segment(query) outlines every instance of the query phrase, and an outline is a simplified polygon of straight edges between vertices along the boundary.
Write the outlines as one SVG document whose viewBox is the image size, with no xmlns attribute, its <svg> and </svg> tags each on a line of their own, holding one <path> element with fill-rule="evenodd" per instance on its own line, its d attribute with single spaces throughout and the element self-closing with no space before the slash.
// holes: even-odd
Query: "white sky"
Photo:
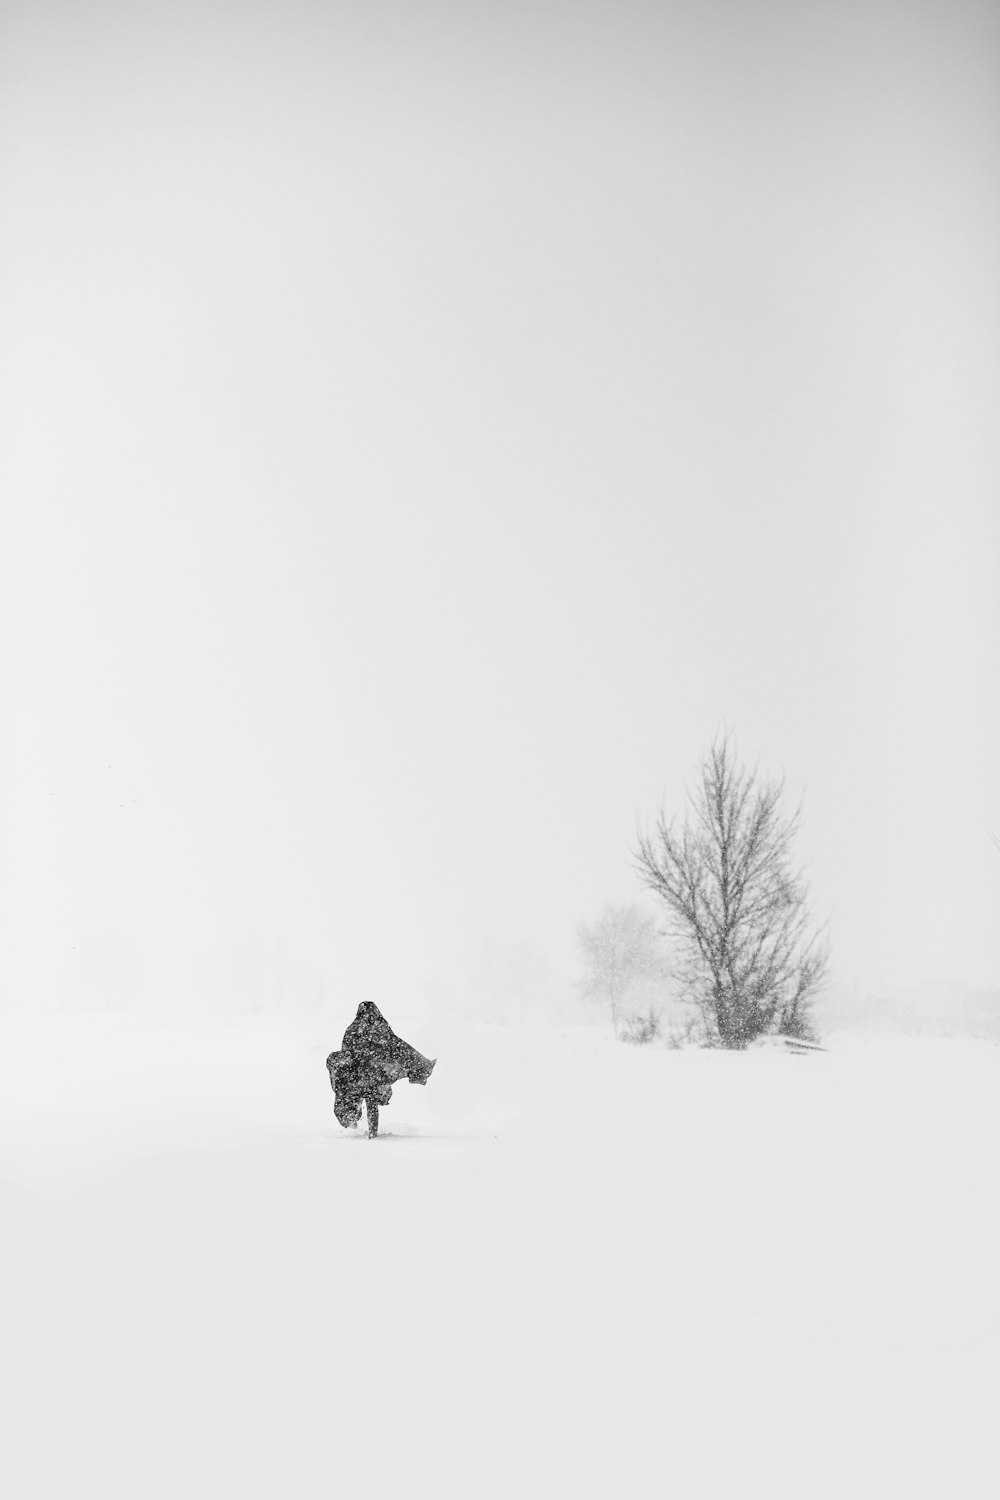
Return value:
<svg viewBox="0 0 1000 1500">
<path fill-rule="evenodd" d="M 482 944 L 534 944 L 569 975 L 576 922 L 639 893 L 629 863 L 636 819 L 679 806 L 713 732 L 727 722 L 746 758 L 787 777 L 818 916 L 828 917 L 839 984 L 1000 983 L 1000 585 L 1000 12 L 987 3 L 480 4 L 46 4 L 5 4 L 0 25 L 0 336 L 3 690 L 2 981 L 8 995 L 210 997 L 225 986 L 320 983 L 355 1000 L 462 983 Z"/>
</svg>

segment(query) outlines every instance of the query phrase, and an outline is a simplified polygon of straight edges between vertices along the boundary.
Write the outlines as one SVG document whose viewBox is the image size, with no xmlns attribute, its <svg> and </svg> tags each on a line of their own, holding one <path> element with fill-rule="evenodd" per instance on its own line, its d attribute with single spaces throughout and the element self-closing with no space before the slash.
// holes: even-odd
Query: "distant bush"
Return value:
<svg viewBox="0 0 1000 1500">
<path fill-rule="evenodd" d="M 637 1045 L 643 1045 L 651 1043 L 659 1037 L 662 1027 L 661 1016 L 651 1008 L 646 1015 L 632 1015 L 627 1017 L 620 1024 L 617 1032 L 619 1039 Z"/>
<path fill-rule="evenodd" d="M 678 1050 L 688 1047 L 709 1047 L 715 1044 L 707 1031 L 699 1014 L 692 1014 L 685 1019 L 674 1023 L 667 1029 L 664 1040 L 667 1047 L 672 1050 Z"/>
</svg>

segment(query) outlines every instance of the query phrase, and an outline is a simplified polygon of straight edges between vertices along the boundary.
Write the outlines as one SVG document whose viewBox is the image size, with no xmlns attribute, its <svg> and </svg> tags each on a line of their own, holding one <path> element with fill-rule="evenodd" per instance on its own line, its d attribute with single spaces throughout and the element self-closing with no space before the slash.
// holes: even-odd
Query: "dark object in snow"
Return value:
<svg viewBox="0 0 1000 1500">
<path fill-rule="evenodd" d="M 402 1078 L 412 1083 L 425 1085 L 437 1060 L 429 1060 L 395 1035 L 374 1002 L 361 1002 L 355 1018 L 345 1031 L 341 1050 L 333 1052 L 327 1057 L 326 1063 L 335 1097 L 335 1114 L 339 1123 L 346 1128 L 356 1126 L 364 1103 L 371 1137 L 377 1135 L 379 1106 L 389 1105 L 393 1085 Z"/>
</svg>

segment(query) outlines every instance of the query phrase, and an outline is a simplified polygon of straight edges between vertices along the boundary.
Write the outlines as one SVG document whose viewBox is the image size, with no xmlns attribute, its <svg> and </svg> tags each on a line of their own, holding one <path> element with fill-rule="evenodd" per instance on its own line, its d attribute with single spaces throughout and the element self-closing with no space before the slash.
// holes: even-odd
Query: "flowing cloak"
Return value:
<svg viewBox="0 0 1000 1500">
<path fill-rule="evenodd" d="M 326 1062 L 335 1096 L 335 1115 L 342 1125 L 353 1126 L 360 1117 L 362 1102 L 367 1097 L 380 1106 L 390 1103 L 392 1084 L 403 1078 L 412 1083 L 426 1085 L 437 1060 L 429 1060 L 395 1034 L 373 1002 L 362 1002 L 355 1017 L 345 1032 L 341 1049 L 330 1054 Z"/>
</svg>

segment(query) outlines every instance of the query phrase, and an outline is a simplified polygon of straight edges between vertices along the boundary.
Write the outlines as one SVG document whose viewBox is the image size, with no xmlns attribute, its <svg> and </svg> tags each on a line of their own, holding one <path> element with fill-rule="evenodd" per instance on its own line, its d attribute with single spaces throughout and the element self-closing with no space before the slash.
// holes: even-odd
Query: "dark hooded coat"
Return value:
<svg viewBox="0 0 1000 1500">
<path fill-rule="evenodd" d="M 335 1096 L 335 1115 L 341 1125 L 351 1127 L 359 1120 L 363 1103 L 367 1100 L 377 1106 L 390 1103 L 393 1084 L 403 1078 L 412 1083 L 425 1085 L 437 1060 L 429 1060 L 395 1034 L 373 1002 L 361 1002 L 355 1018 L 345 1032 L 341 1049 L 330 1054 L 326 1062 Z"/>
</svg>

